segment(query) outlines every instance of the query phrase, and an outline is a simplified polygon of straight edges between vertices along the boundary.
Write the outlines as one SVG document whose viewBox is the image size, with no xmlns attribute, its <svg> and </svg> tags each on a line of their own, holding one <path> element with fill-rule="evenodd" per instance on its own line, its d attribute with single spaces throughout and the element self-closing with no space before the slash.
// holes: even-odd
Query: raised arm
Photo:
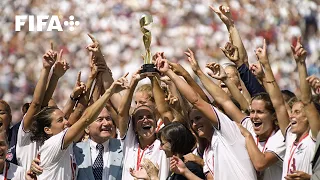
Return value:
<svg viewBox="0 0 320 180">
<path fill-rule="evenodd" d="M 92 88 L 93 82 L 98 72 L 104 71 L 103 67 L 102 70 L 97 64 L 93 63 L 92 64 L 91 70 L 85 86 L 83 83 L 79 86 L 83 87 L 87 88 L 86 89 L 83 96 L 80 96 L 80 97 L 77 104 L 75 109 L 71 115 L 70 116 L 68 120 L 69 125 L 73 125 L 82 115 L 82 114 L 87 107 L 90 99 L 90 93 Z"/>
<path fill-rule="evenodd" d="M 67 102 L 63 108 L 63 110 L 62 110 L 66 117 L 69 119 L 70 114 L 73 112 L 73 109 L 77 101 L 80 97 L 85 92 L 86 88 L 84 84 L 85 83 L 81 83 L 81 72 L 79 72 L 77 76 L 77 80 L 75 85 L 73 89 L 71 95 L 70 93 L 70 98 L 68 98 Z"/>
<path fill-rule="evenodd" d="M 180 64 L 169 62 L 169 64 L 174 72 L 178 75 L 181 75 L 190 86 L 200 95 L 202 99 L 209 103 L 210 101 L 208 97 L 206 95 L 202 89 L 195 81 L 191 76 Z"/>
<path fill-rule="evenodd" d="M 222 47 L 221 49 L 225 55 L 228 59 L 236 64 L 240 77 L 251 96 L 255 96 L 254 95 L 265 91 L 263 87 L 245 64 L 241 63 L 240 64 L 242 65 L 238 66 L 239 62 L 237 61 L 241 61 L 240 58 L 236 58 L 236 54 L 235 54 L 237 47 L 232 44 L 232 42 L 227 42 L 223 49 Z"/>
<path fill-rule="evenodd" d="M 241 93 L 234 83 L 232 81 L 227 75 L 222 66 L 218 64 L 213 62 L 214 63 L 209 63 L 205 66 L 208 68 L 213 72 L 209 72 L 208 75 L 214 78 L 222 81 L 228 88 L 230 92 L 233 97 L 240 105 L 242 111 L 247 111 L 249 107 L 249 103 Z"/>
<path fill-rule="evenodd" d="M 301 100 L 304 105 L 304 109 L 306 113 L 313 138 L 316 138 L 320 128 L 320 117 L 318 112 L 312 100 L 311 88 L 307 80 L 306 81 L 307 75 L 307 70 L 305 61 L 307 56 L 307 52 L 306 51 L 303 47 L 301 43 L 300 37 L 299 36 L 296 46 L 291 46 L 292 51 L 298 68 L 300 84 L 301 96 Z"/>
<path fill-rule="evenodd" d="M 258 48 L 256 51 L 256 55 L 259 61 L 265 70 L 265 80 L 264 84 L 266 89 L 269 94 L 271 100 L 276 113 L 276 115 L 279 125 L 281 131 L 284 136 L 285 134 L 286 128 L 288 127 L 289 123 L 289 117 L 282 94 L 276 81 L 273 74 L 270 63 L 269 62 L 267 52 L 267 45 L 265 40 L 264 39 L 263 48 Z"/>
<path fill-rule="evenodd" d="M 34 91 L 33 97 L 32 101 L 24 118 L 23 123 L 23 129 L 28 132 L 32 124 L 33 116 L 41 110 L 41 106 L 43 101 L 49 74 L 51 69 L 51 68 L 55 62 L 57 54 L 51 50 L 48 50 L 43 56 L 43 61 L 42 59 L 43 67 L 38 82 Z"/>
<path fill-rule="evenodd" d="M 79 132 L 81 132 L 96 119 L 101 111 L 105 106 L 111 95 L 119 90 L 119 86 L 124 88 L 128 88 L 125 85 L 126 78 L 127 74 L 126 75 L 122 77 L 118 80 L 113 83 L 97 101 L 87 108 L 79 120 L 75 124 L 70 127 L 66 134 L 64 139 L 63 146 L 64 149 L 75 140 L 78 136 Z"/>
<path fill-rule="evenodd" d="M 224 6 L 220 5 L 219 8 L 220 9 L 213 8 L 215 7 L 210 6 L 211 8 L 219 17 L 226 26 L 228 30 L 232 43 L 239 48 L 239 61 L 237 61 L 235 62 L 237 66 L 238 67 L 239 67 L 243 64 L 245 64 L 248 68 L 249 66 L 247 53 L 244 46 L 239 33 L 235 26 L 234 22 L 231 16 L 230 9 L 229 7 Z"/>
<path fill-rule="evenodd" d="M 157 109 L 165 125 L 167 125 L 171 123 L 173 121 L 174 117 L 169 107 L 169 105 L 165 100 L 165 94 L 161 88 L 158 80 L 156 76 L 150 78 L 151 80 L 152 89 L 154 97 L 155 102 L 157 107 Z"/>
<path fill-rule="evenodd" d="M 103 88 L 102 92 L 109 88 L 114 81 L 111 70 L 107 65 L 101 50 L 100 44 L 99 43 L 92 35 L 88 34 L 88 35 L 91 39 L 93 43 L 86 48 L 90 51 L 91 51 L 97 60 L 98 63 L 103 64 L 107 67 L 107 70 L 102 73 L 101 74 L 103 84 Z M 112 105 L 115 107 L 116 111 L 119 107 L 122 97 L 120 93 L 120 92 L 113 94 L 110 99 L 112 103 Z"/>
<path fill-rule="evenodd" d="M 47 106 L 50 100 L 51 99 L 57 85 L 58 81 L 65 73 L 69 68 L 69 64 L 67 63 L 65 59 L 62 58 L 63 50 L 62 48 L 59 53 L 58 57 L 55 63 L 53 68 L 53 72 L 50 79 L 46 92 L 45 91 L 44 99 L 42 103 L 42 107 Z M 51 47 L 52 49 L 53 52 L 53 47 Z"/>
<path fill-rule="evenodd" d="M 236 106 L 232 101 L 228 95 L 217 85 L 206 76 L 200 68 L 194 56 L 193 52 L 189 49 L 189 52 L 186 52 L 186 54 L 194 72 L 200 79 L 202 83 L 205 88 L 218 104 L 220 104 L 223 108 L 225 112 L 230 118 L 236 122 L 240 123 L 245 117 L 245 116 Z"/>
<path fill-rule="evenodd" d="M 136 87 L 139 81 L 143 78 L 144 78 L 142 74 L 140 74 L 140 70 L 142 69 L 139 69 L 132 77 L 131 81 L 130 82 L 129 87 L 125 92 L 123 97 L 122 97 L 118 111 L 118 117 L 116 120 L 117 127 L 119 128 L 120 133 L 120 137 L 123 138 L 126 134 L 128 126 L 129 118 L 129 112 L 131 105 L 133 94 Z"/>
<path fill-rule="evenodd" d="M 169 67 L 169 62 L 165 59 L 158 58 L 156 62 L 157 69 L 162 73 L 166 75 L 173 81 L 180 92 L 186 99 L 209 119 L 215 127 L 218 127 L 218 121 L 216 116 L 213 110 L 212 109 L 211 105 L 202 99 L 199 94 L 196 93 L 189 84 L 188 84 L 171 70 Z"/>
</svg>

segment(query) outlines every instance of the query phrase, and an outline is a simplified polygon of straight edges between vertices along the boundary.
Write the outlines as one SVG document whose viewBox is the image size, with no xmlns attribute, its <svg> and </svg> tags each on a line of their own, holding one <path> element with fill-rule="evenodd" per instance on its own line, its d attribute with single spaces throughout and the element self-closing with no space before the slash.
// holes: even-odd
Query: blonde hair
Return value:
<svg viewBox="0 0 320 180">
<path fill-rule="evenodd" d="M 151 84 L 145 84 L 143 85 L 142 85 L 136 89 L 136 93 L 139 92 L 143 92 L 147 93 L 149 97 L 152 102 L 155 102 L 153 95 L 152 88 Z"/>
</svg>

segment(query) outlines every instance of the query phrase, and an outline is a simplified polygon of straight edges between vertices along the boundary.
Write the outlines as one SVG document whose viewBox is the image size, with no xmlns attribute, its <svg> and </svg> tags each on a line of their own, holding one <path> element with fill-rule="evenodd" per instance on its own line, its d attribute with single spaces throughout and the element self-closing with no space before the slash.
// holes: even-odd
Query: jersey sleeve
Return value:
<svg viewBox="0 0 320 180">
<path fill-rule="evenodd" d="M 125 135 L 121 140 L 121 141 L 123 144 L 124 154 L 125 154 L 128 148 L 133 147 L 134 147 L 135 143 L 136 135 L 133 128 L 133 123 L 131 118 L 130 117 L 129 122 L 126 134 Z"/>
<path fill-rule="evenodd" d="M 212 106 L 213 110 L 215 113 L 218 121 L 219 127 L 215 129 L 217 129 L 220 135 L 221 136 L 230 144 L 234 143 L 239 137 L 243 137 L 238 127 L 235 122 L 231 120 L 228 116 L 223 113 L 218 109 L 216 107 Z"/>
<path fill-rule="evenodd" d="M 53 136 L 46 140 L 41 148 L 40 147 L 39 153 L 41 162 L 40 166 L 44 164 L 50 164 L 58 162 L 61 157 L 63 157 L 62 154 L 69 148 L 63 149 L 63 143 L 65 135 L 68 129 L 65 129 L 65 130 L 56 135 Z M 72 146 L 71 144 L 68 146 Z"/>
<path fill-rule="evenodd" d="M 279 130 L 272 136 L 271 136 L 267 143 L 266 152 L 270 152 L 275 154 L 278 158 L 279 160 L 283 161 L 285 154 L 286 150 L 285 141 L 284 143 L 284 138 L 280 130 Z"/>
<path fill-rule="evenodd" d="M 32 135 L 30 131 L 25 131 L 23 128 L 23 121 L 25 120 L 22 120 L 19 127 L 18 132 L 17 142 L 17 146 L 21 147 L 26 145 L 30 143 L 31 143 L 31 138 L 30 140 L 31 135 Z"/>
</svg>

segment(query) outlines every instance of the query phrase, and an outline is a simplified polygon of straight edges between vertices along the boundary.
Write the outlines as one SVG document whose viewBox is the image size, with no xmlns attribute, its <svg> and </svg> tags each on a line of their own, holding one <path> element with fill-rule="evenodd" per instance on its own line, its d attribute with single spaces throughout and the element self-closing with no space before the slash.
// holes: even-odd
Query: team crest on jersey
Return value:
<svg viewBox="0 0 320 180">
<path fill-rule="evenodd" d="M 10 161 L 13 159 L 13 154 L 11 152 L 7 152 L 6 157 L 7 160 Z"/>
<path fill-rule="evenodd" d="M 303 152 L 306 147 L 302 147 L 303 144 L 301 143 L 297 148 L 296 154 L 300 154 L 303 153 Z"/>
</svg>

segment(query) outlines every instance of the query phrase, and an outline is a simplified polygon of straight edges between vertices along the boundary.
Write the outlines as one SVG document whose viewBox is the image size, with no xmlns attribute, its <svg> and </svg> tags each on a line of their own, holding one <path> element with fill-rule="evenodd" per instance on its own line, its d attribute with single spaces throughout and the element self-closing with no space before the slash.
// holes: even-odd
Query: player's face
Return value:
<svg viewBox="0 0 320 180">
<path fill-rule="evenodd" d="M 139 137 L 144 138 L 149 138 L 154 137 L 156 128 L 156 121 L 153 112 L 149 107 L 145 106 L 141 106 L 138 110 L 136 110 L 133 116 L 134 122 L 135 124 L 134 129 L 135 127 L 135 132 L 137 133 Z"/>
<path fill-rule="evenodd" d="M 61 132 L 66 128 L 67 128 L 67 121 L 64 117 L 64 113 L 60 110 L 58 109 L 54 111 L 51 115 L 51 119 L 52 119 L 51 123 L 51 127 L 47 129 L 50 131 L 46 131 L 47 133 L 48 134 L 55 135 Z"/>
<path fill-rule="evenodd" d="M 144 91 L 140 92 L 136 92 L 134 98 L 134 102 L 135 100 L 136 107 L 138 107 L 142 105 L 150 106 L 154 106 L 155 105 L 153 101 L 151 101 L 151 98 L 147 92 L 143 92 Z"/>
<path fill-rule="evenodd" d="M 98 143 L 102 143 L 106 141 L 111 138 L 115 137 L 116 132 L 116 128 L 109 113 L 108 113 L 107 109 L 104 108 L 101 112 L 98 117 L 94 122 L 90 124 L 88 128 L 89 132 L 89 135 L 92 140 Z"/>
<path fill-rule="evenodd" d="M 1 124 L 5 130 L 8 130 L 10 126 L 11 121 L 11 117 L 5 108 L 4 104 L 0 103 L 0 117 L 2 120 L 2 124 Z"/>
<path fill-rule="evenodd" d="M 4 163 L 5 162 L 8 148 L 8 146 L 5 133 L 2 133 L 0 136 L 0 163 Z"/>
<path fill-rule="evenodd" d="M 226 75 L 227 73 L 228 78 L 230 78 L 235 85 L 239 88 L 240 91 L 241 89 L 240 79 L 239 78 L 237 69 L 231 66 L 227 66 L 225 69 Z M 221 80 L 220 82 L 220 86 L 230 97 L 231 95 L 231 94 L 229 90 L 226 86 Z"/>
<path fill-rule="evenodd" d="M 212 125 L 208 119 L 198 110 L 196 109 L 192 109 L 189 115 L 191 125 L 193 130 L 197 133 L 199 137 L 209 139 L 213 138 L 211 137 L 214 130 Z"/>
<path fill-rule="evenodd" d="M 268 136 L 269 130 L 273 128 L 273 121 L 275 121 L 275 115 L 271 114 L 270 111 L 265 108 L 265 101 L 261 100 L 253 100 L 251 104 L 250 114 L 250 118 L 253 124 L 254 132 L 257 134 L 255 135 L 264 136 Z"/>
<path fill-rule="evenodd" d="M 290 115 L 291 131 L 293 133 L 301 135 L 302 134 L 309 129 L 309 126 L 305 111 L 304 112 L 303 105 L 301 102 L 296 102 L 292 107 L 292 111 Z"/>
<path fill-rule="evenodd" d="M 171 149 L 171 145 L 166 139 L 161 136 L 161 144 L 160 149 L 164 151 L 166 155 L 167 158 L 168 156 L 168 158 L 173 156 Z"/>
</svg>

